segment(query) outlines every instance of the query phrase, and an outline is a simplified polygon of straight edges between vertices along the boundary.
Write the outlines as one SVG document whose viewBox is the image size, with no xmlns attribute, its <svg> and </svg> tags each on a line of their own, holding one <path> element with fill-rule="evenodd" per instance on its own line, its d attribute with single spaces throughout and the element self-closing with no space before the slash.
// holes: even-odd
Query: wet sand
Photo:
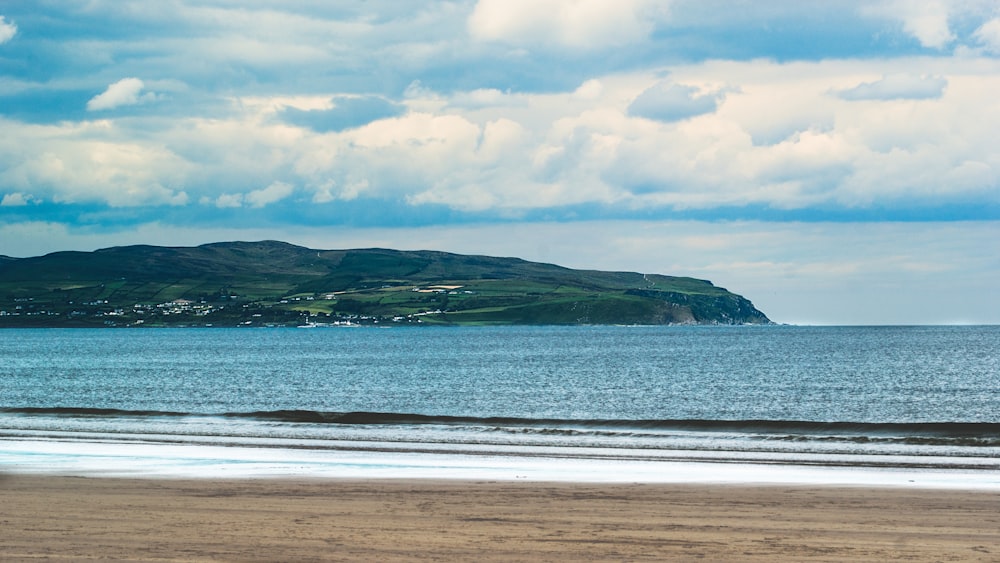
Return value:
<svg viewBox="0 0 1000 563">
<path fill-rule="evenodd" d="M 741 486 L 389 480 L 307 480 L 295 479 L 195 480 L 125 479 L 16 475 L 0 479 L 0 560 L 255 561 L 545 561 L 670 560 L 787 561 L 1000 561 L 1000 492 L 917 489 L 832 488 L 805 486 Z"/>
</svg>

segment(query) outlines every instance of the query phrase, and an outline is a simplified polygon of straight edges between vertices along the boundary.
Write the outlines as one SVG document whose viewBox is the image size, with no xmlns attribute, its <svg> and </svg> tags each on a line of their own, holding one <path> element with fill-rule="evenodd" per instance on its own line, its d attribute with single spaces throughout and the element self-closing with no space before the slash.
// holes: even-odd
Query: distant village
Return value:
<svg viewBox="0 0 1000 563">
<path fill-rule="evenodd" d="M 387 316 L 303 311 L 295 308 L 296 301 L 335 300 L 337 294 L 330 293 L 318 297 L 312 296 L 284 298 L 272 303 L 259 301 L 240 302 L 235 295 L 222 297 L 232 302 L 197 301 L 181 298 L 157 304 L 135 304 L 130 307 L 116 306 L 106 300 L 96 300 L 77 303 L 69 302 L 60 304 L 38 301 L 33 297 L 19 297 L 12 300 L 13 304 L 0 305 L 0 326 L 101 326 L 116 327 L 139 326 L 232 326 L 253 327 L 297 326 L 306 327 L 369 325 L 384 323 L 407 324 L 422 323 L 425 316 L 443 313 L 436 309 L 405 315 Z M 454 291 L 456 287 L 416 287 L 412 291 L 436 293 Z"/>
</svg>

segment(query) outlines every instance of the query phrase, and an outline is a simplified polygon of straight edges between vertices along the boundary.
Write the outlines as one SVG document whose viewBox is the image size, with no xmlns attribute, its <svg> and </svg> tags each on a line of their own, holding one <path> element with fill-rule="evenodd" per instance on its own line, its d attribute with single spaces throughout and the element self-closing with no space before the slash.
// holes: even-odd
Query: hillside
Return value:
<svg viewBox="0 0 1000 563">
<path fill-rule="evenodd" d="M 431 251 L 400 251 L 384 249 L 315 250 L 275 241 L 206 244 L 198 247 L 127 246 L 104 249 L 93 252 L 59 252 L 39 257 L 0 259 L 0 326 L 245 326 L 391 323 L 410 324 L 765 324 L 771 322 L 747 300 L 701 279 L 637 273 L 578 270 L 513 258 L 461 255 Z"/>
</svg>

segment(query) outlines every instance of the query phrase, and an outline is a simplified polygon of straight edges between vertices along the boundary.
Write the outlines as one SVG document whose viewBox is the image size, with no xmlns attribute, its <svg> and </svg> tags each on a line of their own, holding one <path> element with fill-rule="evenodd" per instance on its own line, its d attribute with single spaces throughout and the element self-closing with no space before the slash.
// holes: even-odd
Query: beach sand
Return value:
<svg viewBox="0 0 1000 563">
<path fill-rule="evenodd" d="M 9 474 L 0 481 L 0 560 L 257 561 L 584 561 L 588 560 L 843 561 L 1000 561 L 1000 492 L 918 489 L 829 488 L 806 486 L 743 486 L 386 480 L 313 480 L 271 479 L 215 480 L 118 479 Z"/>
</svg>

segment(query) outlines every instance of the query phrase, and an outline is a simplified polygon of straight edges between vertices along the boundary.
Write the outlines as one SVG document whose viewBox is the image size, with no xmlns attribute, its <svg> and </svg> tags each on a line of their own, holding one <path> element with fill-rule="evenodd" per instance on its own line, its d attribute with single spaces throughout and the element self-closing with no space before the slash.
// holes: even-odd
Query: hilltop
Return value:
<svg viewBox="0 0 1000 563">
<path fill-rule="evenodd" d="M 704 280 L 655 274 L 578 270 L 514 258 L 462 255 L 433 251 L 401 251 L 385 249 L 317 250 L 275 241 L 214 243 L 195 247 L 123 246 L 88 252 L 57 252 L 36 258 L 0 258 L 0 326 L 251 326 L 389 323 L 422 324 L 766 324 L 771 322 L 746 299 Z"/>
</svg>

